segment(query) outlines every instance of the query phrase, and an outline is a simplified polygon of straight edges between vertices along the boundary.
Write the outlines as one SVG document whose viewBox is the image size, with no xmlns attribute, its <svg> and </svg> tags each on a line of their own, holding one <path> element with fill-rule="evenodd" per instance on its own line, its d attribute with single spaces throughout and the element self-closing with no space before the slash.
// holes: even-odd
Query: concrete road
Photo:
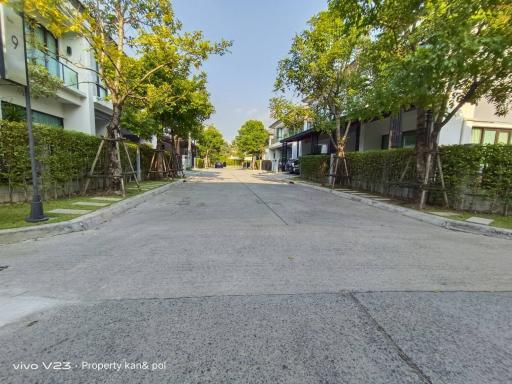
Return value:
<svg viewBox="0 0 512 384">
<path fill-rule="evenodd" d="M 450 231 L 312 189 L 275 181 L 266 175 L 247 171 L 222 170 L 197 173 L 186 182 L 92 230 L 0 247 L 0 277 L 0 373 L 0 383 L 444 383 L 479 384 L 512 382 L 512 241 Z"/>
</svg>

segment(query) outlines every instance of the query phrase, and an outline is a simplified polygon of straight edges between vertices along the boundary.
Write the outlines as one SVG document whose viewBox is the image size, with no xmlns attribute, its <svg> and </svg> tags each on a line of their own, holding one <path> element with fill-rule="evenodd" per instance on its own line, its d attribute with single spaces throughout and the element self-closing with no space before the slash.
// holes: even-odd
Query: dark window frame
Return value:
<svg viewBox="0 0 512 384">
<path fill-rule="evenodd" d="M 416 142 L 417 132 L 416 130 L 412 130 L 408 131 L 404 131 L 401 133 L 400 144 L 401 148 L 410 148 L 415 147 Z M 410 146 L 405 147 L 404 144 L 405 138 L 407 137 L 414 137 L 415 139 L 415 144 Z"/>
<path fill-rule="evenodd" d="M 52 34 L 52 32 L 47 29 L 43 26 L 39 24 L 34 25 L 36 26 L 30 26 L 29 29 L 29 33 L 33 35 L 35 34 L 35 30 L 38 28 L 42 30 L 43 36 L 43 44 L 45 49 L 42 53 L 53 58 L 58 61 L 59 61 L 60 57 L 59 52 L 60 43 L 59 39 Z M 51 36 L 55 41 L 56 45 L 55 50 L 56 48 L 56 52 L 50 52 L 48 49 L 48 36 Z M 37 47 L 33 47 L 31 48 L 38 49 Z M 46 61 L 46 66 L 48 65 Z"/>
<path fill-rule="evenodd" d="M 40 115 L 55 119 L 59 121 L 59 125 L 50 124 L 50 127 L 51 126 L 64 129 L 64 119 L 61 117 L 53 115 L 47 113 L 32 109 L 33 116 L 32 117 L 33 123 L 39 123 L 34 119 L 38 114 Z M 23 115 L 23 120 L 27 121 L 26 120 L 26 108 L 27 107 L 16 104 L 4 101 L 0 101 L 0 110 L 4 109 L 3 108 L 3 105 L 11 106 L 15 108 L 19 108 Z"/>
<path fill-rule="evenodd" d="M 389 149 L 389 137 L 390 137 L 389 133 L 387 134 L 381 135 L 381 149 L 384 150 L 385 150 Z"/>
</svg>

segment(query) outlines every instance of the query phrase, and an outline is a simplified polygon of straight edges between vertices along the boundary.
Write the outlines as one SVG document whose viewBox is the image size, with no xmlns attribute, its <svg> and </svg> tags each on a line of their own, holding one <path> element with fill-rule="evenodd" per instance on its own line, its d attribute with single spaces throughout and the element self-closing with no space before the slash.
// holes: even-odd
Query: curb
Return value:
<svg viewBox="0 0 512 384">
<path fill-rule="evenodd" d="M 9 244 L 26 240 L 32 240 L 44 237 L 51 236 L 80 231 L 84 231 L 109 220 L 113 217 L 133 208 L 146 201 L 151 197 L 166 192 L 176 185 L 181 184 L 183 180 L 176 181 L 148 191 L 133 197 L 114 203 L 107 207 L 101 208 L 95 211 L 70 220 L 51 224 L 46 224 L 35 226 L 0 230 L 0 245 Z"/>
<path fill-rule="evenodd" d="M 294 183 L 321 191 L 339 196 L 343 198 L 358 202 L 384 210 L 389 212 L 398 213 L 402 215 L 422 222 L 441 227 L 451 230 L 507 239 L 512 241 L 512 230 L 488 226 L 445 218 L 440 217 L 408 208 L 382 202 L 338 191 L 301 181 L 293 180 Z"/>
</svg>

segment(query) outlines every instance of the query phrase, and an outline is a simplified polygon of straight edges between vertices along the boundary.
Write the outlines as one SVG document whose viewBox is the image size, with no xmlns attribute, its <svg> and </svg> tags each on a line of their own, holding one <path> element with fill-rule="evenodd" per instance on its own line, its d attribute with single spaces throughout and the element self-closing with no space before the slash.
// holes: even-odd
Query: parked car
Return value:
<svg viewBox="0 0 512 384">
<path fill-rule="evenodd" d="M 219 161 L 215 162 L 215 168 L 223 168 L 223 163 Z"/>
<path fill-rule="evenodd" d="M 285 167 L 285 171 L 286 171 L 293 174 L 300 174 L 299 161 L 298 159 L 291 159 L 289 160 L 288 160 Z"/>
</svg>

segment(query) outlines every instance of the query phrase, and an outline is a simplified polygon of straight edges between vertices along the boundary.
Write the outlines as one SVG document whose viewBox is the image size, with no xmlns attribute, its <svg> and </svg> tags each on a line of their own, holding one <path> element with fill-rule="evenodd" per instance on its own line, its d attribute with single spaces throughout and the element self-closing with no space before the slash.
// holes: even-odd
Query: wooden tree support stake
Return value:
<svg viewBox="0 0 512 384">
<path fill-rule="evenodd" d="M 124 181 L 124 177 L 126 174 L 130 174 L 134 175 L 135 180 L 138 187 L 140 188 L 139 179 L 138 181 L 137 175 L 133 167 L 125 141 L 125 139 L 121 137 L 112 138 L 102 137 L 95 158 L 87 175 L 87 177 L 82 194 L 85 195 L 89 187 L 91 178 L 96 177 L 104 177 L 104 184 L 109 177 L 105 173 L 102 175 L 94 175 L 94 171 L 100 156 L 103 148 L 106 142 L 115 142 L 115 148 L 117 157 L 121 167 L 121 158 L 120 153 L 119 142 L 122 142 L 124 149 L 126 153 L 130 168 L 132 172 L 126 173 L 122 172 L 120 178 L 121 186 L 121 190 L 124 197 L 126 194 L 126 190 Z"/>
<path fill-rule="evenodd" d="M 130 168 L 133 173 L 134 177 L 134 179 L 138 188 L 140 188 L 139 180 L 138 179 L 137 174 L 134 169 L 130 158 L 129 152 L 127 148 L 126 144 L 123 140 L 123 145 L 127 158 Z"/>
</svg>

